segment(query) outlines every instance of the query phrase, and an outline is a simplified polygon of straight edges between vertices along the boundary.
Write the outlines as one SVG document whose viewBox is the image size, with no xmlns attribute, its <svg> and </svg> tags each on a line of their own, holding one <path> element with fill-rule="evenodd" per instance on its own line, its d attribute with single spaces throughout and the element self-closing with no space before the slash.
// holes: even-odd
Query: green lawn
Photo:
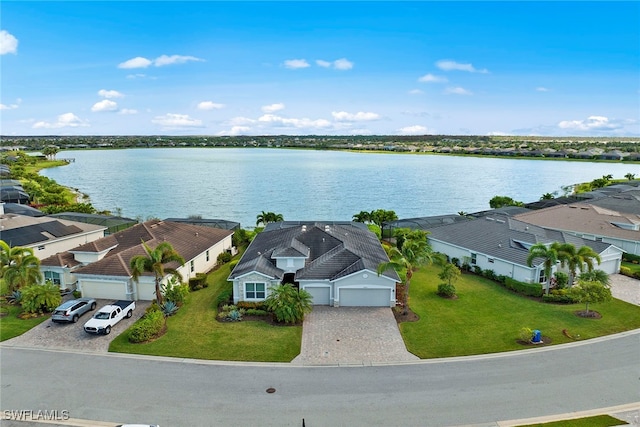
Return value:
<svg viewBox="0 0 640 427">
<path fill-rule="evenodd" d="M 134 344 L 128 342 L 128 330 L 111 342 L 110 351 L 118 352 L 201 359 L 240 361 L 289 362 L 300 353 L 302 326 L 273 326 L 261 321 L 245 321 L 230 323 L 221 323 L 216 320 L 217 311 L 215 305 L 216 298 L 223 289 L 231 286 L 226 280 L 230 272 L 228 265 L 212 273 L 208 279 L 209 287 L 189 294 L 184 305 L 176 315 L 167 319 L 168 331 L 164 336 L 150 343 Z"/>
<path fill-rule="evenodd" d="M 455 300 L 444 299 L 436 295 L 439 267 L 428 267 L 415 272 L 411 284 L 410 308 L 421 317 L 419 321 L 400 323 L 400 329 L 408 350 L 421 358 L 433 358 L 481 354 L 523 349 L 528 348 L 517 343 L 521 327 L 541 330 L 543 336 L 550 337 L 554 345 L 573 341 L 562 333 L 564 328 L 572 336 L 583 340 L 633 329 L 640 328 L 640 307 L 614 299 L 610 302 L 601 304 L 591 304 L 590 308 L 602 314 L 602 319 L 586 319 L 575 316 L 574 312 L 585 308 L 583 304 L 567 305 L 545 304 L 516 294 L 489 280 L 470 274 L 464 274 L 456 284 L 459 298 Z"/>
<path fill-rule="evenodd" d="M 636 264 L 629 262 L 623 262 L 622 261 L 621 266 L 626 267 L 630 269 L 632 273 L 640 272 L 640 264 Z"/>
<path fill-rule="evenodd" d="M 46 320 L 50 318 L 47 315 L 29 319 L 21 319 L 16 316 L 21 313 L 22 309 L 20 306 L 12 305 L 8 305 L 3 302 L 0 306 L 0 310 L 7 312 L 7 315 L 0 318 L 0 342 L 13 338 L 20 335 Z"/>
</svg>

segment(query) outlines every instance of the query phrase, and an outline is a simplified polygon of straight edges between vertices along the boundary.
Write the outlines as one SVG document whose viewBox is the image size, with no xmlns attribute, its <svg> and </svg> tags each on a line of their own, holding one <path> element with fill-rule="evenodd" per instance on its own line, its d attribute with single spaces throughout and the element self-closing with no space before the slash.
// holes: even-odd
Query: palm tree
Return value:
<svg viewBox="0 0 640 427">
<path fill-rule="evenodd" d="M 602 270 L 596 269 L 586 272 L 582 272 L 578 277 L 578 281 L 592 281 L 599 282 L 606 287 L 610 287 L 610 278 L 608 274 Z"/>
<path fill-rule="evenodd" d="M 533 266 L 533 261 L 537 258 L 542 258 L 543 260 L 544 270 L 546 279 L 545 290 L 545 295 L 549 295 L 550 282 L 552 269 L 559 260 L 559 255 L 560 245 L 557 241 L 548 246 L 543 243 L 537 243 L 531 246 L 526 262 L 529 267 Z"/>
<path fill-rule="evenodd" d="M 268 212 L 262 211 L 261 213 L 257 215 L 256 226 L 259 226 L 261 223 L 264 226 L 269 223 L 278 222 L 283 221 L 284 219 L 282 214 L 272 212 Z"/>
<path fill-rule="evenodd" d="M 0 275 L 4 280 L 7 286 L 9 292 L 19 289 L 26 286 L 42 282 L 43 278 L 40 268 L 40 261 L 34 254 L 33 249 L 24 247 L 11 247 L 5 242 L 0 239 Z"/>
<path fill-rule="evenodd" d="M 626 178 L 631 181 L 635 179 L 635 174 L 631 173 L 627 173 L 626 175 L 625 173 L 625 178 Z"/>
<path fill-rule="evenodd" d="M 442 263 L 443 259 L 441 254 L 434 253 L 426 238 L 427 233 L 421 230 L 417 230 L 411 237 L 403 241 L 402 250 L 392 246 L 388 251 L 389 261 L 380 263 L 377 268 L 378 275 L 389 269 L 395 270 L 401 278 L 404 274 L 404 278 L 405 291 L 403 297 L 403 315 L 408 314 L 408 300 L 410 283 L 413 273 L 418 268 L 433 263 Z"/>
<path fill-rule="evenodd" d="M 176 262 L 180 265 L 184 265 L 185 261 L 175 250 L 169 242 L 162 242 L 154 249 L 150 248 L 147 244 L 143 242 L 146 255 L 136 255 L 130 261 L 130 266 L 133 280 L 138 283 L 140 276 L 145 272 L 155 273 L 155 291 L 157 304 L 162 305 L 162 294 L 160 288 L 160 282 L 167 274 L 175 277 L 181 281 L 182 279 L 181 275 L 176 268 L 165 267 L 165 265 L 172 262 Z"/>
<path fill-rule="evenodd" d="M 357 214 L 353 215 L 352 220 L 355 222 L 367 223 L 371 222 L 371 213 L 366 211 L 361 211 Z"/>
<path fill-rule="evenodd" d="M 51 145 L 50 145 L 46 147 L 45 147 L 42 152 L 47 158 L 51 160 L 55 160 L 55 155 L 59 152 L 59 148 L 55 146 Z"/>
<path fill-rule="evenodd" d="M 576 248 L 573 244 L 566 243 L 559 245 L 558 259 L 561 263 L 562 268 L 567 264 L 569 271 L 569 287 L 573 285 L 576 269 L 583 273 L 585 266 L 590 273 L 594 268 L 594 259 L 599 265 L 601 262 L 600 256 L 590 246 L 583 246 L 576 250 Z"/>
</svg>

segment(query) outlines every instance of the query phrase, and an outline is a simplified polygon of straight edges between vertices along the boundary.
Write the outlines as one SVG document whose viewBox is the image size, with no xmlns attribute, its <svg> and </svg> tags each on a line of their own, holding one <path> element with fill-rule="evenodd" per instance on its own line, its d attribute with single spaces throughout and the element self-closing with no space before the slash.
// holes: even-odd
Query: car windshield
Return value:
<svg viewBox="0 0 640 427">
<path fill-rule="evenodd" d="M 110 317 L 110 313 L 106 312 L 99 312 L 93 317 L 96 319 L 109 319 Z"/>
</svg>

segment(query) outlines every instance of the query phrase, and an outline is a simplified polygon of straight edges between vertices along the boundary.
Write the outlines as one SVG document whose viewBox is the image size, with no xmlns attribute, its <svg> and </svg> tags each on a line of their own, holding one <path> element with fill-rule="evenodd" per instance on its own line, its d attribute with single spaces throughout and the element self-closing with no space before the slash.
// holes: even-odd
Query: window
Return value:
<svg viewBox="0 0 640 427">
<path fill-rule="evenodd" d="M 245 283 L 245 299 L 263 299 L 266 297 L 265 288 L 265 283 Z"/>
<path fill-rule="evenodd" d="M 190 271 L 193 272 L 194 272 L 195 269 L 194 260 L 191 260 L 190 263 Z"/>
<path fill-rule="evenodd" d="M 492 258 L 488 258 L 488 262 L 490 263 L 494 263 L 494 259 Z"/>
<path fill-rule="evenodd" d="M 206 252 L 206 261 L 209 262 L 210 260 L 210 254 L 208 249 Z"/>
<path fill-rule="evenodd" d="M 45 248 L 45 246 L 43 245 L 41 245 L 36 248 L 39 250 L 44 250 Z"/>
<path fill-rule="evenodd" d="M 47 281 L 51 281 L 52 283 L 56 285 L 60 285 L 61 284 L 60 275 L 59 273 L 50 271 L 44 271 L 43 273 L 45 282 Z"/>
<path fill-rule="evenodd" d="M 471 255 L 471 263 L 472 265 L 476 265 L 477 261 L 477 254 L 473 253 Z"/>
<path fill-rule="evenodd" d="M 546 283 L 546 277 L 544 269 L 541 269 L 539 273 L 539 283 Z"/>
</svg>

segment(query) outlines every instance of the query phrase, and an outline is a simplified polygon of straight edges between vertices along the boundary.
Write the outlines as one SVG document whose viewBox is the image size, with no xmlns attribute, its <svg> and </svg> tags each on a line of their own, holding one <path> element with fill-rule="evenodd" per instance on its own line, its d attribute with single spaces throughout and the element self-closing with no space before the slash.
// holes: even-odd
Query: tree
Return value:
<svg viewBox="0 0 640 427">
<path fill-rule="evenodd" d="M 160 287 L 161 280 L 167 275 L 175 277 L 181 281 L 182 279 L 181 275 L 176 268 L 166 267 L 166 264 L 174 262 L 183 265 L 185 261 L 175 250 L 169 242 L 162 242 L 154 249 L 150 248 L 147 244 L 143 242 L 146 255 L 136 255 L 129 261 L 133 279 L 137 284 L 140 276 L 145 272 L 155 273 L 155 290 L 156 300 L 159 306 L 162 304 L 163 297 Z"/>
<path fill-rule="evenodd" d="M 397 220 L 398 218 L 397 214 L 392 210 L 388 210 L 378 209 L 370 212 L 370 221 L 382 228 L 384 223 Z"/>
<path fill-rule="evenodd" d="M 574 286 L 570 291 L 570 295 L 577 301 L 586 304 L 585 311 L 585 315 L 589 316 L 589 304 L 592 303 L 606 302 L 611 300 L 612 296 L 610 288 L 597 281 L 591 281 L 587 280 L 585 281 L 579 281 L 578 285 Z"/>
<path fill-rule="evenodd" d="M 264 226 L 269 223 L 278 222 L 283 221 L 284 219 L 282 214 L 272 212 L 268 212 L 262 211 L 261 213 L 257 215 L 256 219 L 256 226 L 259 226 L 261 224 Z"/>
<path fill-rule="evenodd" d="M 569 286 L 572 287 L 576 270 L 583 272 L 586 266 L 587 271 L 592 271 L 594 267 L 594 261 L 596 261 L 599 265 L 601 261 L 599 254 L 594 251 L 590 246 L 583 246 L 576 250 L 576 248 L 573 244 L 567 243 L 559 245 L 558 259 L 563 267 L 567 264 L 569 271 Z"/>
<path fill-rule="evenodd" d="M 543 243 L 537 243 L 531 246 L 529 250 L 529 254 L 526 261 L 528 266 L 532 268 L 533 262 L 536 258 L 542 258 L 543 260 L 544 270 L 546 279 L 545 290 L 545 295 L 549 294 L 551 275 L 552 269 L 558 261 L 558 253 L 560 249 L 560 245 L 557 241 L 548 246 Z"/>
<path fill-rule="evenodd" d="M 265 304 L 268 310 L 272 312 L 278 322 L 287 323 L 294 323 L 302 321 L 305 315 L 312 311 L 313 296 L 307 291 L 303 289 L 298 290 L 292 284 L 286 283 L 274 287 L 270 287 L 270 294 L 265 300 Z"/>
<path fill-rule="evenodd" d="M 353 215 L 352 220 L 355 222 L 367 223 L 371 222 L 371 213 L 366 211 L 361 211 L 357 214 Z"/>
<path fill-rule="evenodd" d="M 59 287 L 48 281 L 44 284 L 34 284 L 27 286 L 22 289 L 22 295 L 21 304 L 24 311 L 28 313 L 47 312 L 51 312 L 60 304 L 62 299 Z"/>
<path fill-rule="evenodd" d="M 635 174 L 631 173 L 627 173 L 626 175 L 625 173 L 625 178 L 626 178 L 631 181 L 635 179 Z"/>
<path fill-rule="evenodd" d="M 461 274 L 460 269 L 456 265 L 449 263 L 444 265 L 442 271 L 438 275 L 439 279 L 446 281 L 446 283 L 443 283 L 438 286 L 438 294 L 445 297 L 454 297 L 456 294 L 456 290 L 454 284 L 459 278 Z"/>
<path fill-rule="evenodd" d="M 507 206 L 524 206 L 524 202 L 516 201 L 510 197 L 506 196 L 495 196 L 490 200 L 489 204 L 492 209 L 496 209 Z"/>
<path fill-rule="evenodd" d="M 550 200 L 555 198 L 554 194 L 550 193 L 545 193 L 541 196 L 540 200 Z"/>
<path fill-rule="evenodd" d="M 42 154 L 44 154 L 47 158 L 51 160 L 55 160 L 55 155 L 59 152 L 59 148 L 55 146 L 51 145 L 49 145 L 43 149 Z"/>
<path fill-rule="evenodd" d="M 0 239 L 0 275 L 4 280 L 7 286 L 9 292 L 20 289 L 27 286 L 42 283 L 43 277 L 40 268 L 40 261 L 34 254 L 33 249 L 24 247 L 11 247 L 5 242 Z"/>
<path fill-rule="evenodd" d="M 601 283 L 608 288 L 610 285 L 610 277 L 604 270 L 595 269 L 594 270 L 583 272 L 578 276 L 578 281 L 596 281 Z"/>
<path fill-rule="evenodd" d="M 420 230 L 415 230 L 411 238 L 405 239 L 401 250 L 396 247 L 390 247 L 388 251 L 389 261 L 380 263 L 377 268 L 378 275 L 389 269 L 395 270 L 400 277 L 404 276 L 405 291 L 403 297 L 403 314 L 408 314 L 408 301 L 410 282 L 414 271 L 418 268 L 426 265 L 430 263 L 442 263 L 442 255 L 433 252 L 431 247 L 427 241 L 427 232 Z"/>
</svg>

